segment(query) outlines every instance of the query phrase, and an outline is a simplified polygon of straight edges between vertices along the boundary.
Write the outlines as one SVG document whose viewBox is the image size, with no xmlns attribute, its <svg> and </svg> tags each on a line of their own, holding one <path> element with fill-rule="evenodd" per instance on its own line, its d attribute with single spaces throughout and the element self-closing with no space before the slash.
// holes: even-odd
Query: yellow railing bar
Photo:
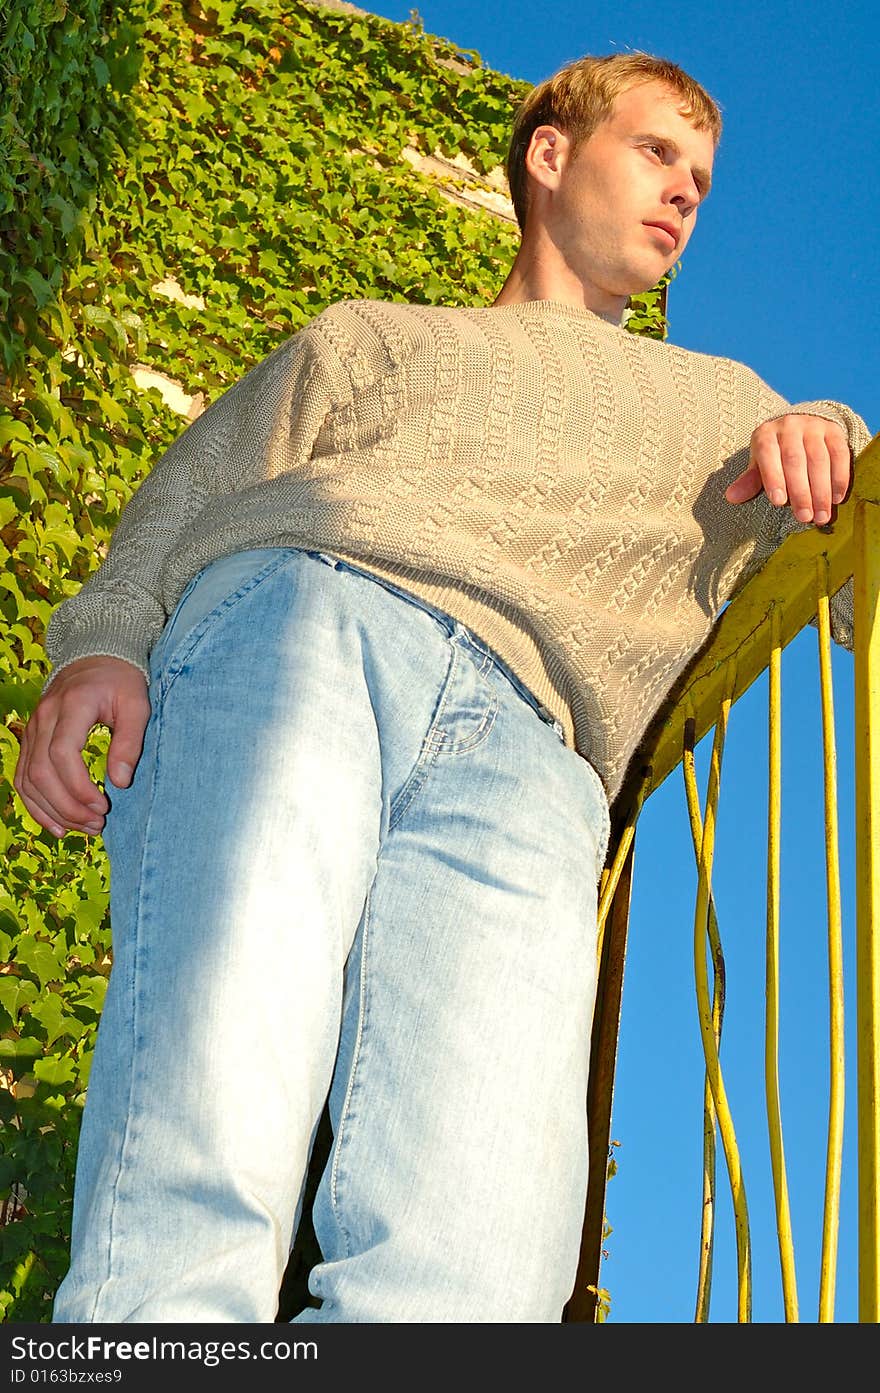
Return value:
<svg viewBox="0 0 880 1393">
<path fill-rule="evenodd" d="M 600 886 L 599 901 L 597 915 L 598 924 L 597 957 L 601 961 L 604 939 L 605 926 L 624 865 L 634 838 L 636 825 L 649 785 L 649 780 L 646 776 L 638 790 L 634 803 L 617 840 L 615 853 L 610 867 L 603 870 Z"/>
<path fill-rule="evenodd" d="M 855 769 L 857 946 L 856 951 L 859 1225 L 859 1321 L 880 1322 L 880 1050 L 880 953 L 876 920 L 880 911 L 880 623 L 876 622 L 880 597 L 880 493 L 873 474 L 859 468 L 856 472 L 855 505 L 855 705 L 856 765 Z M 872 444 L 868 453 L 877 458 Z"/>
<path fill-rule="evenodd" d="M 695 1322 L 704 1323 L 709 1319 L 714 1241 L 716 1149 L 716 1133 L 717 1119 L 707 1071 L 704 1081 L 703 1174 L 699 1267 L 695 1315 Z M 726 988 L 726 973 L 714 901 L 710 893 L 708 909 L 708 933 L 713 966 L 712 1022 L 716 1051 L 720 1050 Z M 686 742 L 682 760 L 688 809 L 695 855 L 699 864 L 703 833 L 703 826 L 695 768 L 694 747 L 694 722 L 687 723 L 685 735 Z"/>
<path fill-rule="evenodd" d="M 818 1318 L 820 1323 L 833 1322 L 835 1297 L 844 1122 L 844 1026 L 843 947 L 839 856 L 836 762 L 831 657 L 831 640 L 827 566 L 823 557 L 817 560 L 817 584 L 820 681 L 822 713 L 828 928 L 830 1067 L 829 1111 Z"/>
<path fill-rule="evenodd" d="M 780 608 L 776 604 L 770 612 L 769 715 L 768 839 L 765 996 L 765 1086 L 772 1171 L 785 1317 L 789 1323 L 799 1320 L 793 1243 L 781 1121 L 778 1056 L 779 1000 L 780 851 L 781 831 L 781 675 Z"/>
<path fill-rule="evenodd" d="M 751 1262 L 747 1202 L 738 1149 L 716 1046 L 712 1007 L 709 997 L 705 947 L 714 852 L 716 819 L 724 741 L 736 675 L 734 662 L 726 673 L 718 720 L 713 743 L 700 849 L 698 886 L 694 923 L 694 964 L 699 1021 L 707 1071 L 727 1165 L 735 1217 L 738 1277 L 738 1318 L 741 1323 L 751 1320 Z"/>
</svg>

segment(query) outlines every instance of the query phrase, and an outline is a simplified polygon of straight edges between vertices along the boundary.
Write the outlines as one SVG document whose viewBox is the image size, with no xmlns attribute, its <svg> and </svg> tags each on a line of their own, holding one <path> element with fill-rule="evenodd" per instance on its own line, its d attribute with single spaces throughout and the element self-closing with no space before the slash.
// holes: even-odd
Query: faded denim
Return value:
<svg viewBox="0 0 880 1393">
<path fill-rule="evenodd" d="M 152 715 L 132 787 L 113 789 L 105 836 L 111 867 L 114 962 L 84 1114 L 77 1171 L 71 1267 L 55 1299 L 55 1322 L 272 1322 L 298 1217 L 314 1131 L 328 1096 L 334 1141 L 312 1214 L 323 1258 L 309 1287 L 322 1304 L 294 1317 L 299 1322 L 558 1322 L 575 1280 L 587 1179 L 586 1095 L 590 1028 L 596 981 L 596 895 L 610 827 L 607 802 L 596 771 L 562 743 L 558 727 L 485 645 L 454 619 L 334 558 L 288 547 L 237 553 L 206 568 L 187 590 L 150 657 Z"/>
</svg>

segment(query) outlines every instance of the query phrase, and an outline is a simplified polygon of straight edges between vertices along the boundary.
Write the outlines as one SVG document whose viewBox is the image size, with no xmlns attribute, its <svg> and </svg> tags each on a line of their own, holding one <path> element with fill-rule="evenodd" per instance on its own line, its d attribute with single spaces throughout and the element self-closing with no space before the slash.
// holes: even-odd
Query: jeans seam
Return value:
<svg viewBox="0 0 880 1393">
<path fill-rule="evenodd" d="M 238 603 L 264 580 L 268 578 L 289 561 L 289 555 L 276 556 L 256 573 L 248 577 L 237 587 L 216 604 L 198 623 L 158 676 L 158 688 L 162 696 L 166 695 L 201 641 L 223 613 Z"/>
<path fill-rule="evenodd" d="M 610 810 L 608 804 L 607 794 L 601 777 L 590 761 L 584 757 L 584 761 L 587 767 L 588 774 L 592 777 L 594 783 L 599 793 L 603 812 L 603 819 L 604 835 L 606 842 L 610 836 Z"/>
<path fill-rule="evenodd" d="M 388 828 L 389 832 L 396 828 L 414 800 L 423 787 L 430 769 L 434 765 L 438 752 L 437 750 L 424 749 L 420 754 L 409 776 L 391 806 Z"/>
<path fill-rule="evenodd" d="M 432 737 L 449 702 L 449 693 L 457 670 L 458 656 L 456 645 L 450 644 L 450 659 L 441 686 L 438 701 L 421 744 L 418 756 L 400 789 L 391 802 L 389 810 L 389 832 L 396 826 L 424 784 L 430 767 L 435 763 L 440 749 Z"/>
<path fill-rule="evenodd" d="M 307 554 L 335 568 L 377 585 L 390 594 L 420 611 L 431 619 L 448 637 L 452 636 L 456 622 L 453 617 L 423 599 L 414 592 L 408 591 L 385 578 L 358 566 L 352 562 L 340 557 L 332 557 L 325 553 L 308 551 Z"/>
<path fill-rule="evenodd" d="M 166 634 L 173 632 L 177 615 L 183 605 L 200 580 L 207 567 L 203 567 L 191 577 L 182 590 L 172 610 L 167 616 L 166 621 L 159 634 L 153 647 L 157 647 Z"/>
<path fill-rule="evenodd" d="M 331 1171 L 330 1198 L 336 1224 L 343 1241 L 346 1258 L 352 1255 L 351 1236 L 342 1218 L 339 1196 L 341 1155 L 348 1133 L 348 1116 L 361 1054 L 367 1014 L 367 964 L 370 945 L 371 907 L 371 895 L 368 894 L 364 908 L 359 979 L 358 1021 L 350 1071 L 340 1115 Z"/>
<path fill-rule="evenodd" d="M 145 821 L 138 882 L 137 907 L 134 926 L 131 976 L 131 1008 L 129 1013 L 131 1050 L 131 1072 L 123 1133 L 119 1146 L 117 1170 L 112 1185 L 112 1195 L 108 1218 L 107 1261 L 106 1275 L 96 1291 L 91 1320 L 95 1321 L 102 1297 L 113 1276 L 113 1255 L 112 1250 L 121 1200 L 119 1190 L 129 1154 L 134 1144 L 133 1129 L 134 1108 L 137 1080 L 135 1062 L 139 1012 L 138 975 L 142 928 L 142 911 L 147 879 L 145 869 L 160 763 L 162 725 L 160 702 L 156 703 L 156 743 L 150 791 L 150 810 Z"/>
<path fill-rule="evenodd" d="M 601 777 L 590 761 L 583 757 L 589 774 L 599 794 L 602 811 L 602 831 L 597 843 L 596 872 L 597 880 L 600 878 L 607 856 L 611 828 L 610 811 L 606 792 Z M 599 853 L 604 844 L 604 850 L 601 854 L 601 860 Z"/>
</svg>

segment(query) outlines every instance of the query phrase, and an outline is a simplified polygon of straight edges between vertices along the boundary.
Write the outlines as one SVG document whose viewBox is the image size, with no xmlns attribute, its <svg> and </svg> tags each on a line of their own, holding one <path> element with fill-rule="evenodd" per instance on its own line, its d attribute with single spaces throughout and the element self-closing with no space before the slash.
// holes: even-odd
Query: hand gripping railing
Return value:
<svg viewBox="0 0 880 1393">
<path fill-rule="evenodd" d="M 781 728 L 781 651 L 814 617 L 817 621 L 822 719 L 831 1057 L 825 1185 L 818 1315 L 820 1322 L 833 1320 L 844 1120 L 843 961 L 829 599 L 850 576 L 854 581 L 856 971 L 859 1299 L 859 1321 L 880 1320 L 880 762 L 880 434 L 857 458 L 852 492 L 831 524 L 790 537 L 726 608 L 698 657 L 681 677 L 651 724 L 612 812 L 611 852 L 599 889 L 599 985 L 593 1031 L 589 1094 L 590 1180 L 578 1276 L 564 1321 L 593 1321 L 602 1317 L 600 1274 L 612 1101 L 636 826 L 644 802 L 676 767 L 682 766 L 698 876 L 694 924 L 695 980 L 706 1075 L 704 1105 L 703 1209 L 695 1320 L 708 1320 L 714 1234 L 716 1133 L 720 1133 L 733 1204 L 737 1255 L 738 1320 L 751 1319 L 751 1266 L 749 1220 L 739 1152 L 719 1058 L 725 988 L 724 963 L 711 886 L 724 740 L 730 708 L 765 670 L 768 674 L 769 767 L 766 976 L 765 1087 L 785 1320 L 799 1319 L 779 1098 L 778 1072 Z M 700 809 L 694 763 L 694 746 L 715 727 L 704 810 Z M 712 988 L 706 959 L 707 942 L 712 962 Z"/>
</svg>

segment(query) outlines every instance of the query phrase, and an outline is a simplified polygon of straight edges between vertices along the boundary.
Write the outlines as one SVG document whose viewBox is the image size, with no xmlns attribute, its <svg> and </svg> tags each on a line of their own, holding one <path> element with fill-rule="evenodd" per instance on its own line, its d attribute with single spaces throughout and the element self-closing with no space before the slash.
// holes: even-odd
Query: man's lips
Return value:
<svg viewBox="0 0 880 1393">
<path fill-rule="evenodd" d="M 661 233 L 668 241 L 670 249 L 675 249 L 678 245 L 680 234 L 679 228 L 673 222 L 661 221 L 655 222 L 646 222 L 646 226 Z"/>
</svg>

